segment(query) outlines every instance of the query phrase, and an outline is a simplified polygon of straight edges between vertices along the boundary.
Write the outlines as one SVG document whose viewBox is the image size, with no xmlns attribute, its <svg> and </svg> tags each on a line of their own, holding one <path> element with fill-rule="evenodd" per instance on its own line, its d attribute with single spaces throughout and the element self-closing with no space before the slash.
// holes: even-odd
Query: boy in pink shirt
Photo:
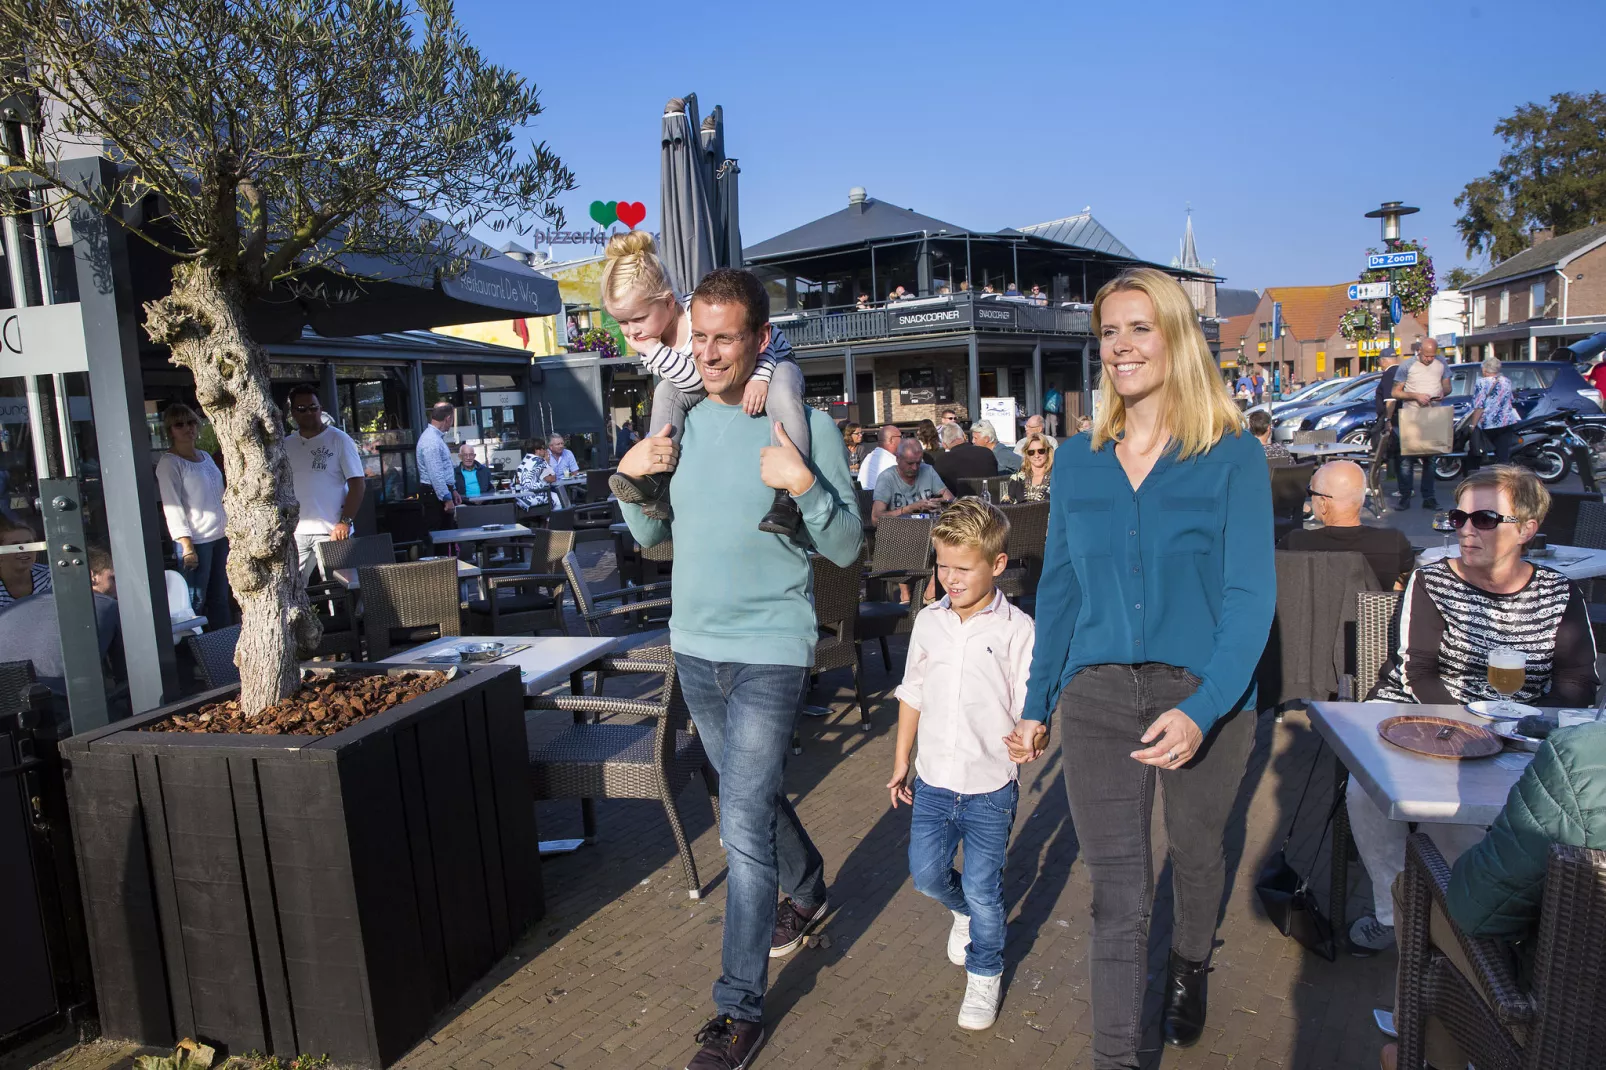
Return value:
<svg viewBox="0 0 1606 1070">
<path fill-rule="evenodd" d="M 932 529 L 938 576 L 947 594 L 919 614 L 910 638 L 904 679 L 897 691 L 900 707 L 895 766 L 888 788 L 894 809 L 901 802 L 911 806 L 910 865 L 915 888 L 947 906 L 954 916 L 947 947 L 949 960 L 967 969 L 967 989 L 956 1024 L 970 1030 L 988 1029 L 994 1023 L 1001 998 L 1005 920 L 1002 874 L 1018 799 L 1017 768 L 1004 744 L 1022 714 L 1035 634 L 1033 621 L 996 589 L 995 580 L 1007 566 L 1008 521 L 997 508 L 977 498 L 962 498 L 946 509 Z M 964 842 L 965 870 L 961 875 L 952 868 L 959 843 Z M 907 783 L 916 736 L 920 743 L 912 789 Z"/>
</svg>

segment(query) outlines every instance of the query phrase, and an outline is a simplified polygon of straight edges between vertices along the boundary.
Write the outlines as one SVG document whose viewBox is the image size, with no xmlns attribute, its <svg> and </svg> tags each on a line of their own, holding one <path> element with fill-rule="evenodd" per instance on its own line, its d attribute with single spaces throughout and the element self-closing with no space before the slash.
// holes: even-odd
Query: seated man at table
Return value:
<svg viewBox="0 0 1606 1070">
<path fill-rule="evenodd" d="M 966 441 L 965 433 L 958 422 L 941 424 L 938 429 L 939 441 L 943 451 L 933 462 L 933 467 L 950 491 L 957 496 L 962 490 L 959 480 L 967 478 L 987 478 L 999 475 L 998 461 L 991 450 Z"/>
<path fill-rule="evenodd" d="M 566 449 L 566 441 L 563 435 L 555 433 L 549 436 L 549 463 L 557 479 L 561 480 L 576 475 L 579 470 L 578 462 L 573 452 Z"/>
<path fill-rule="evenodd" d="M 62 738 L 71 733 L 66 700 L 66 670 L 60 635 L 57 594 L 52 590 L 17 600 L 0 612 L 0 648 L 6 660 L 30 661 L 36 680 L 52 693 L 56 728 Z M 91 544 L 86 555 L 89 564 L 93 607 L 100 653 L 110 671 L 107 679 L 108 691 L 126 678 L 120 631 L 115 572 L 109 551 Z M 110 710 L 114 719 L 129 715 L 126 697 L 115 696 Z"/>
<path fill-rule="evenodd" d="M 1248 425 L 1252 435 L 1261 443 L 1269 463 L 1283 464 L 1293 462 L 1293 457 L 1285 447 L 1273 440 L 1273 424 L 1271 414 L 1262 408 L 1249 414 Z"/>
<path fill-rule="evenodd" d="M 1526 654 L 1526 678 L 1512 697 L 1523 704 L 1563 707 L 1594 706 L 1597 685 L 1595 645 L 1580 588 L 1558 571 L 1526 561 L 1521 554 L 1548 512 L 1550 497 L 1542 482 L 1525 467 L 1502 465 L 1482 469 L 1461 482 L 1450 518 L 1458 533 L 1460 557 L 1443 559 L 1413 571 L 1402 598 L 1398 648 L 1370 696 L 1375 701 L 1461 706 L 1471 702 L 1501 698 L 1488 683 L 1487 662 L 1491 650 L 1502 646 Z M 1372 882 L 1374 913 L 1356 920 L 1349 933 L 1352 953 L 1367 956 L 1394 944 L 1391 886 L 1403 867 L 1407 823 L 1390 820 L 1351 775 L 1346 800 L 1354 840 Z M 1443 823 L 1421 824 L 1450 862 L 1483 836 L 1481 828 Z"/>
<path fill-rule="evenodd" d="M 887 516 L 903 516 L 931 510 L 954 497 L 931 466 L 923 463 L 923 449 L 919 441 L 911 437 L 902 440 L 897 448 L 897 465 L 881 473 L 875 486 L 871 517 L 872 526 Z"/>
<path fill-rule="evenodd" d="M 478 463 L 475 447 L 464 442 L 459 449 L 459 463 L 454 470 L 454 483 L 457 494 L 466 499 L 491 492 L 490 470 L 484 465 Z"/>
<path fill-rule="evenodd" d="M 1393 528 L 1362 526 L 1360 515 L 1365 498 L 1366 484 L 1364 471 L 1351 460 L 1334 460 L 1317 469 L 1310 482 L 1309 497 L 1312 513 L 1322 526 L 1318 528 L 1292 530 L 1279 543 L 1279 549 L 1313 552 L 1357 552 L 1364 555 L 1376 575 L 1382 590 L 1402 590 L 1404 577 L 1414 568 L 1416 551 L 1402 532 Z"/>
<path fill-rule="evenodd" d="M 1485 837 L 1460 856 L 1453 865 L 1448 890 L 1448 918 L 1466 936 L 1500 938 L 1515 942 L 1518 953 L 1537 934 L 1550 848 L 1554 843 L 1606 851 L 1606 723 L 1590 723 L 1552 732 L 1511 790 L 1506 803 Z M 1458 1069 L 1469 1065 L 1467 1056 L 1435 1019 L 1428 1019 L 1426 1053 L 1429 1066 Z M 1474 975 L 1458 942 L 1443 924 L 1445 918 L 1434 905 L 1428 939 L 1470 980 Z M 1384 1047 L 1383 1064 L 1394 1067 L 1393 1044 Z"/>
</svg>

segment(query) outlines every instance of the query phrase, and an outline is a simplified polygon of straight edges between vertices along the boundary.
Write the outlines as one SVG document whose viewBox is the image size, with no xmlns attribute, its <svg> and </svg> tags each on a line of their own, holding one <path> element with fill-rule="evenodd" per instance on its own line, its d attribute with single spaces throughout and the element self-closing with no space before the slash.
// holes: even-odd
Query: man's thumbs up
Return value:
<svg viewBox="0 0 1606 1070">
<path fill-rule="evenodd" d="M 766 486 L 786 491 L 795 497 L 802 495 L 814 484 L 814 476 L 807 462 L 789 436 L 781 423 L 773 421 L 773 434 L 777 444 L 761 449 L 761 478 Z"/>
</svg>

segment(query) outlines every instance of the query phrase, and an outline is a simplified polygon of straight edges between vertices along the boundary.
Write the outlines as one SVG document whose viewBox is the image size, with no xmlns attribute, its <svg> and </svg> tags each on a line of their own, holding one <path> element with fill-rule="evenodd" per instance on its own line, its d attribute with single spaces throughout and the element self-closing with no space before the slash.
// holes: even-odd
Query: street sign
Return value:
<svg viewBox="0 0 1606 1070">
<path fill-rule="evenodd" d="M 1352 283 L 1348 288 L 1348 298 L 1352 301 L 1386 299 L 1391 296 L 1390 282 L 1375 282 L 1373 283 Z"/>
<path fill-rule="evenodd" d="M 1402 304 L 1397 295 L 1390 299 L 1390 316 L 1393 324 L 1398 325 L 1402 319 L 1403 313 Z"/>
<path fill-rule="evenodd" d="M 1419 261 L 1419 253 L 1415 250 L 1368 255 L 1367 270 L 1373 270 L 1416 266 Z"/>
</svg>

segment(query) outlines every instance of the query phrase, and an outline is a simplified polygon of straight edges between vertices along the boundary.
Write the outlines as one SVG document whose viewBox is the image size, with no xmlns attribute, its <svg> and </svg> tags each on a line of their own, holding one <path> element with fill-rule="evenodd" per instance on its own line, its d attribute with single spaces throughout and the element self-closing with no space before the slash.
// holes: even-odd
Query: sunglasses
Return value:
<svg viewBox="0 0 1606 1070">
<path fill-rule="evenodd" d="M 1047 455 L 1048 451 L 1042 448 L 1035 449 L 1029 449 L 1025 452 L 1027 456 L 1043 456 Z"/>
<path fill-rule="evenodd" d="M 1487 509 L 1477 510 L 1470 513 L 1456 508 L 1448 513 L 1448 520 L 1453 529 L 1459 530 L 1470 520 L 1474 528 L 1481 531 L 1494 530 L 1500 523 L 1521 523 L 1520 519 L 1514 516 L 1500 514 L 1493 510 Z"/>
<path fill-rule="evenodd" d="M 299 405 L 293 406 L 293 411 L 297 413 L 311 413 L 320 411 L 321 407 L 318 403 L 314 403 L 309 405 Z"/>
<path fill-rule="evenodd" d="M 178 420 L 169 425 L 173 428 L 179 428 L 196 427 L 198 425 L 196 420 Z"/>
<path fill-rule="evenodd" d="M 1332 495 L 1314 491 L 1313 485 L 1307 485 L 1306 492 L 1307 497 L 1322 498 L 1332 498 Z"/>
</svg>

